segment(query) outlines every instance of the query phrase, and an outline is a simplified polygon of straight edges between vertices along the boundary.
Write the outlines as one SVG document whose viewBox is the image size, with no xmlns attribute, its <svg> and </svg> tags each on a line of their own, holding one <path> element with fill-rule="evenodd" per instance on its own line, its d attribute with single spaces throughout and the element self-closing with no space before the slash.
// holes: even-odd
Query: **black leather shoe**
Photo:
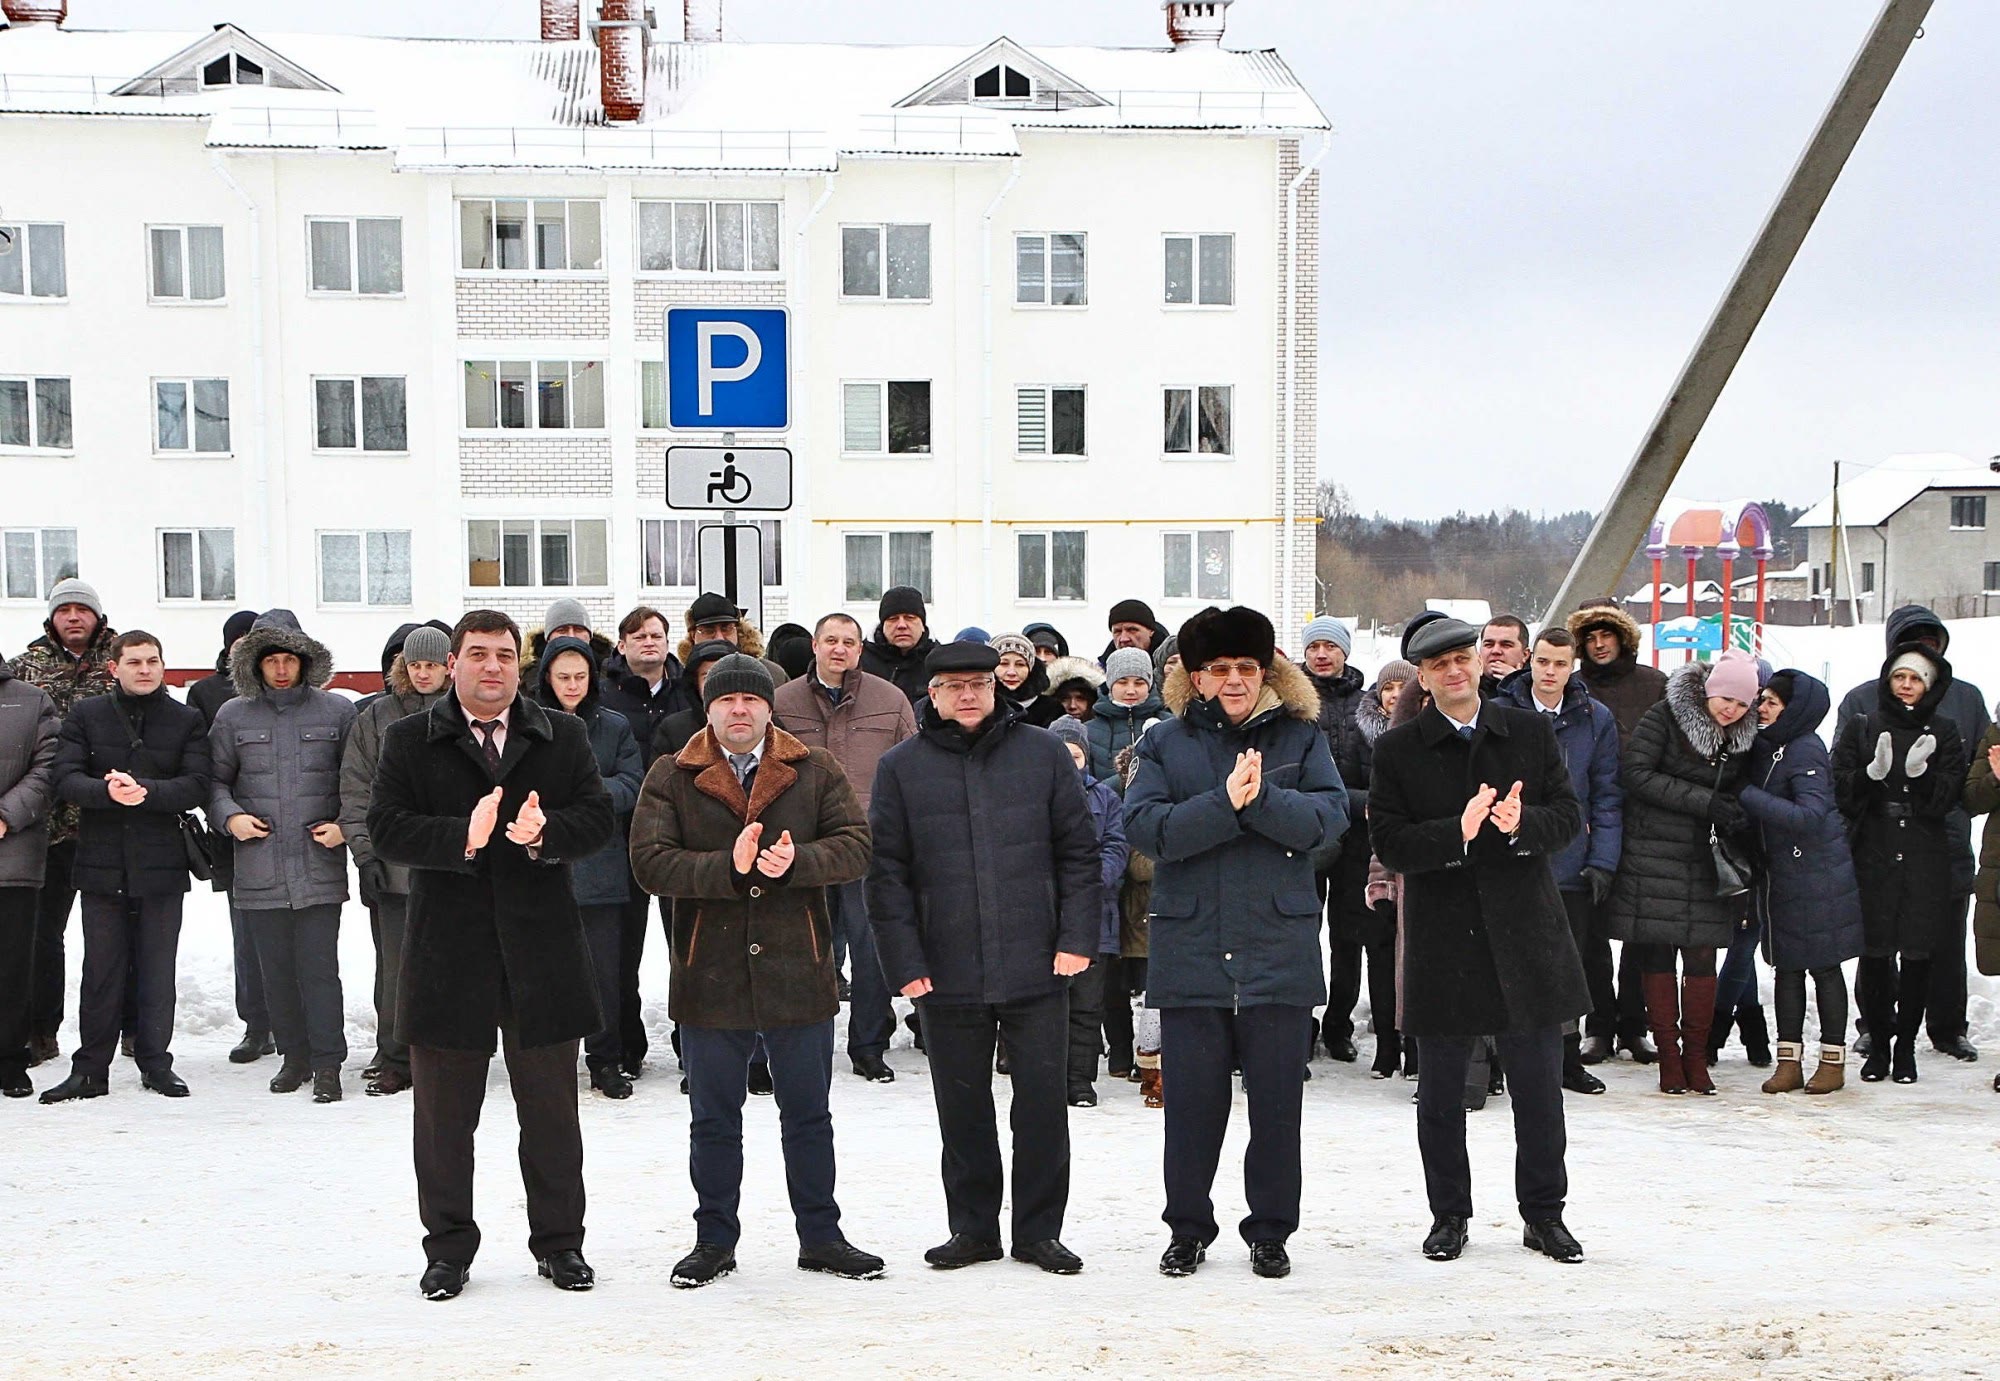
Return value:
<svg viewBox="0 0 2000 1381">
<path fill-rule="evenodd" d="M 1658 1054 L 1646 1034 L 1640 1033 L 1621 1038 L 1619 1043 L 1631 1056 L 1634 1062 L 1641 1065 L 1650 1065 L 1657 1062 Z"/>
<path fill-rule="evenodd" d="M 722 1276 L 735 1272 L 736 1264 L 733 1248 L 716 1244 L 700 1242 L 673 1268 L 670 1280 L 675 1288 L 688 1289 L 704 1287 Z"/>
<path fill-rule="evenodd" d="M 316 1071 L 312 1077 L 312 1101 L 317 1104 L 328 1104 L 341 1101 L 343 1094 L 340 1071 L 337 1067 Z"/>
<path fill-rule="evenodd" d="M 373 1062 L 361 1068 L 359 1075 L 365 1080 L 372 1080 L 382 1073 L 386 1066 L 379 1062 Z"/>
<path fill-rule="evenodd" d="M 1604 1062 L 1612 1056 L 1612 1043 L 1608 1037 L 1601 1035 L 1585 1036 L 1581 1044 L 1580 1051 L 1581 1062 L 1586 1065 L 1593 1065 Z"/>
<path fill-rule="evenodd" d="M 1098 1106 L 1098 1098 L 1093 1086 L 1086 1084 L 1070 1087 L 1067 1097 L 1068 1106 L 1083 1108 Z"/>
<path fill-rule="evenodd" d="M 288 1059 L 282 1063 L 279 1070 L 269 1083 L 270 1092 L 281 1094 L 288 1094 L 296 1091 L 305 1085 L 311 1077 L 310 1067 L 303 1061 L 295 1062 Z"/>
<path fill-rule="evenodd" d="M 1004 1254 L 998 1241 L 977 1238 L 961 1233 L 954 1233 L 946 1242 L 925 1251 L 925 1260 L 934 1268 L 943 1270 L 956 1269 L 975 1264 L 1001 1260 Z"/>
<path fill-rule="evenodd" d="M 462 1292 L 469 1276 L 469 1265 L 439 1260 L 430 1261 L 420 1280 L 420 1291 L 427 1300 L 440 1301 L 455 1298 Z"/>
<path fill-rule="evenodd" d="M 758 1096 L 771 1096 L 774 1092 L 774 1086 L 768 1063 L 754 1062 L 749 1065 L 747 1075 L 747 1089 L 750 1094 Z"/>
<path fill-rule="evenodd" d="M 628 1099 L 633 1096 L 634 1090 L 632 1083 L 619 1068 L 613 1065 L 604 1065 L 592 1069 L 590 1079 L 591 1087 L 609 1099 L 618 1100 Z"/>
<path fill-rule="evenodd" d="M 0 1073 L 0 1095 L 11 1098 L 23 1098 L 31 1096 L 35 1091 L 25 1069 L 9 1069 Z"/>
<path fill-rule="evenodd" d="M 594 1287 L 595 1279 L 594 1271 L 587 1263 L 578 1249 L 565 1249 L 538 1260 L 538 1273 L 542 1277 L 550 1280 L 557 1289 L 568 1291 L 587 1291 Z"/>
<path fill-rule="evenodd" d="M 1525 1223 L 1523 1241 L 1524 1247 L 1537 1251 L 1560 1263 L 1573 1264 L 1583 1262 L 1583 1249 L 1558 1217 Z"/>
<path fill-rule="evenodd" d="M 1159 1270 L 1162 1275 L 1177 1278 L 1193 1275 L 1205 1259 L 1205 1246 L 1197 1238 L 1175 1236 L 1159 1261 Z"/>
<path fill-rule="evenodd" d="M 1011 1253 L 1014 1260 L 1035 1265 L 1046 1272 L 1059 1275 L 1075 1275 L 1084 1268 L 1081 1259 L 1054 1238 L 1023 1244 L 1015 1244 Z"/>
<path fill-rule="evenodd" d="M 1976 1062 L 1980 1056 L 1977 1049 L 1962 1032 L 1957 1036 L 1940 1041 L 1933 1041 L 1934 1050 L 1964 1062 Z"/>
<path fill-rule="evenodd" d="M 82 1073 L 72 1073 L 67 1079 L 40 1094 L 39 1101 L 44 1104 L 52 1104 L 79 1099 L 99 1098 L 108 1095 L 108 1084 L 106 1078 Z"/>
<path fill-rule="evenodd" d="M 851 1063 L 854 1074 L 869 1082 L 880 1083 L 894 1082 L 896 1077 L 895 1072 L 879 1054 L 863 1054 L 851 1057 Z"/>
<path fill-rule="evenodd" d="M 1350 1036 L 1333 1035 L 1324 1037 L 1323 1042 L 1329 1056 L 1337 1061 L 1348 1063 L 1352 1063 L 1358 1060 L 1358 1049 Z"/>
<path fill-rule="evenodd" d="M 37 1036 L 30 1039 L 30 1051 L 29 1066 L 34 1067 L 57 1059 L 60 1055 L 60 1047 L 57 1038 L 53 1036 Z"/>
<path fill-rule="evenodd" d="M 414 1085 L 410 1074 L 393 1068 L 384 1068 L 365 1084 L 365 1094 L 372 1097 L 392 1096 L 408 1090 Z"/>
<path fill-rule="evenodd" d="M 800 1270 L 831 1274 L 853 1280 L 870 1280 L 879 1278 L 884 1274 L 885 1264 L 882 1258 L 862 1251 L 843 1239 L 801 1247 L 797 1261 Z"/>
<path fill-rule="evenodd" d="M 1468 1220 L 1462 1217 L 1443 1216 L 1436 1219 L 1422 1246 L 1423 1255 L 1434 1261 L 1447 1261 L 1457 1259 L 1461 1254 L 1468 1240 Z"/>
<path fill-rule="evenodd" d="M 1607 1086 L 1593 1074 L 1583 1067 L 1581 1063 L 1565 1065 L 1561 1084 L 1566 1090 L 1587 1095 L 1603 1094 Z"/>
<path fill-rule="evenodd" d="M 237 1045 L 230 1050 L 227 1058 L 233 1063 L 244 1064 L 253 1062 L 262 1057 L 276 1052 L 276 1046 L 269 1032 L 248 1028 Z"/>
<path fill-rule="evenodd" d="M 1253 1272 L 1259 1277 L 1272 1279 L 1283 1278 L 1291 1273 L 1291 1265 L 1285 1243 L 1267 1240 L 1250 1243 L 1250 1256 Z"/>
<path fill-rule="evenodd" d="M 142 1087 L 169 1098 L 184 1098 L 189 1096 L 190 1091 L 187 1085 L 176 1073 L 169 1069 L 142 1075 Z"/>
</svg>

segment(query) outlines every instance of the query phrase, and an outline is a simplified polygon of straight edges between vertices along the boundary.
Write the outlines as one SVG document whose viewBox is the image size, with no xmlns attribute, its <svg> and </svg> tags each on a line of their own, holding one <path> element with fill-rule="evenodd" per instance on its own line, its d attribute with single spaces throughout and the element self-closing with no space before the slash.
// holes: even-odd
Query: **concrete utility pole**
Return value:
<svg viewBox="0 0 2000 1381">
<path fill-rule="evenodd" d="M 1653 519 L 1851 153 L 1931 8 L 1932 0 L 1887 0 L 1778 198 L 1545 615 L 1557 619 L 1584 598 L 1611 593 Z"/>
</svg>

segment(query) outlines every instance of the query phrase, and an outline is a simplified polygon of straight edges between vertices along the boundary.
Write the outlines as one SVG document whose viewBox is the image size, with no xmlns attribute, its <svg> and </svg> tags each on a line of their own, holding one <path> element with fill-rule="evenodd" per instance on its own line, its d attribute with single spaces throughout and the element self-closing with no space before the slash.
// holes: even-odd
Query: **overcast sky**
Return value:
<svg viewBox="0 0 2000 1381">
<path fill-rule="evenodd" d="M 1535 511 L 1598 506 L 1610 491 L 1873 18 L 1876 0 L 1684 0 L 1643 6 L 1513 0 L 1236 0 L 1226 43 L 1279 49 L 1336 126 L 1324 183 L 1321 475 L 1346 485 L 1359 506 L 1408 517 L 1515 504 Z M 2000 4 L 1942 3 L 1902 68 L 1683 472 L 1678 493 L 1818 500 L 1836 457 L 1861 466 L 1898 451 L 1953 450 L 1978 458 L 2000 450 L 1995 384 L 2000 381 L 2000 257 L 1993 248 L 2000 193 L 1991 70 L 2000 52 Z M 1164 40 L 1158 0 L 1046 0 L 953 4 L 927 0 L 723 0 L 726 39 L 979 44 L 1003 32 L 1022 42 L 1150 45 Z M 258 29 L 531 37 L 539 9 L 531 0 L 71 0 L 72 23 L 93 27 L 199 27 L 225 19 Z"/>
</svg>

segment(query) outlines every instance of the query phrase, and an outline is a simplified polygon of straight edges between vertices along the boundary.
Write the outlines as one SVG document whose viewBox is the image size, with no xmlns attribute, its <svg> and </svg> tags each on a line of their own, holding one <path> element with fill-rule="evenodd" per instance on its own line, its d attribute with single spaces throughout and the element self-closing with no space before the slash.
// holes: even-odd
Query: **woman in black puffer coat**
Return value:
<svg viewBox="0 0 2000 1381">
<path fill-rule="evenodd" d="M 1615 938 L 1637 946 L 1648 1023 L 1656 1039 L 1662 1093 L 1714 1092 L 1704 1056 L 1715 1003 L 1717 948 L 1729 945 L 1747 904 L 1747 896 L 1719 897 L 1710 833 L 1742 834 L 1750 822 L 1737 798 L 1758 726 L 1749 711 L 1758 693 L 1755 663 L 1733 650 L 1713 664 L 1690 662 L 1669 675 L 1665 699 L 1644 712 L 1623 753 L 1624 840 L 1610 903 L 1609 932 Z M 1676 988 L 1677 954 L 1683 979 Z"/>
<path fill-rule="evenodd" d="M 1942 655 L 1914 642 L 1899 645 L 1883 665 L 1877 709 L 1863 718 L 1850 719 L 1840 732 L 1833 756 L 1837 801 L 1849 825 L 1865 930 L 1861 988 L 1873 1043 L 1861 1074 L 1864 1081 L 1879 1082 L 1892 1072 L 1897 1083 L 1916 1082 L 1915 1040 L 1922 1025 L 1932 951 L 1962 904 L 1952 885 L 1953 844 L 1944 818 L 1957 804 L 1968 769 L 1967 749 L 1952 720 L 1937 711 L 1952 683 L 1952 670 Z M 1884 1037 L 1894 1031 L 1893 1056 Z"/>
</svg>

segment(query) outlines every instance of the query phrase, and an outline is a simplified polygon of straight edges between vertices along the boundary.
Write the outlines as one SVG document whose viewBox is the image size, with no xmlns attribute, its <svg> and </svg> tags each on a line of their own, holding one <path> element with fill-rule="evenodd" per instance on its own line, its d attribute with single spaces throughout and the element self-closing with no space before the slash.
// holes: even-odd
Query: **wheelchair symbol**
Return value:
<svg viewBox="0 0 2000 1381">
<path fill-rule="evenodd" d="M 710 482 L 707 488 L 707 501 L 713 503 L 719 499 L 725 504 L 738 505 L 748 501 L 753 488 L 751 480 L 735 466 L 733 453 L 725 453 L 725 465 L 721 470 L 710 472 Z"/>
</svg>

